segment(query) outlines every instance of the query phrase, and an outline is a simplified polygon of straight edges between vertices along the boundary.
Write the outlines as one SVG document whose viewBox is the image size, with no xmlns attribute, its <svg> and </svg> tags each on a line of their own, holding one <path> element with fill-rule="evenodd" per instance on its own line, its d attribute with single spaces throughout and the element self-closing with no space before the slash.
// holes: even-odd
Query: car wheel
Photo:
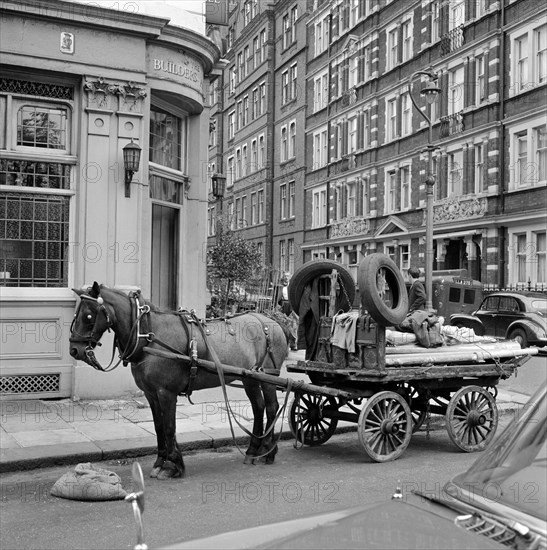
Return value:
<svg viewBox="0 0 547 550">
<path fill-rule="evenodd" d="M 342 265 L 337 261 L 324 259 L 316 261 L 307 262 L 295 271 L 290 280 L 288 288 L 288 296 L 291 308 L 297 315 L 300 307 L 300 301 L 306 285 L 310 283 L 316 278 L 322 275 L 330 275 L 335 268 L 338 273 L 338 281 L 340 284 L 341 290 L 338 308 L 348 312 L 351 309 L 355 295 L 355 284 L 351 273 Z"/>
<path fill-rule="evenodd" d="M 386 254 L 375 253 L 365 257 L 360 264 L 358 272 L 358 283 L 362 305 L 378 324 L 387 326 L 398 325 L 403 321 L 408 311 L 408 295 L 402 274 L 396 264 Z M 383 289 L 386 284 L 391 292 L 392 304 L 386 303 L 383 298 Z M 384 285 L 380 290 L 377 283 L 382 277 Z"/>
<path fill-rule="evenodd" d="M 520 344 L 521 348 L 527 348 L 528 346 L 528 339 L 526 334 L 524 330 L 520 328 L 519 328 L 512 330 L 508 338 L 512 340 L 515 340 Z"/>
</svg>

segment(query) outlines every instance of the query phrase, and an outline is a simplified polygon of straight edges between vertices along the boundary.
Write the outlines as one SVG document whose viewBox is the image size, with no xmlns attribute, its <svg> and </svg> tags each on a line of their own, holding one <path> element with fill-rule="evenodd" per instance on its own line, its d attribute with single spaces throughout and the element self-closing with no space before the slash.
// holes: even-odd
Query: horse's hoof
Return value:
<svg viewBox="0 0 547 550">
<path fill-rule="evenodd" d="M 164 480 L 182 477 L 182 474 L 177 470 L 166 469 L 162 468 L 160 472 L 158 473 L 157 478 L 159 480 Z"/>
<path fill-rule="evenodd" d="M 163 480 L 175 478 L 179 478 L 184 477 L 184 469 L 178 468 L 176 464 L 170 461 L 165 461 L 160 471 L 157 475 L 157 480 Z"/>
<path fill-rule="evenodd" d="M 246 465 L 255 465 L 257 460 L 255 457 L 248 455 L 246 455 L 243 463 Z"/>
<path fill-rule="evenodd" d="M 269 465 L 273 464 L 275 460 L 275 456 L 265 455 L 267 456 L 263 456 L 257 461 L 261 464 Z"/>
<path fill-rule="evenodd" d="M 157 466 L 152 469 L 150 474 L 150 478 L 157 478 L 162 468 L 160 467 L 162 466 Z"/>
</svg>

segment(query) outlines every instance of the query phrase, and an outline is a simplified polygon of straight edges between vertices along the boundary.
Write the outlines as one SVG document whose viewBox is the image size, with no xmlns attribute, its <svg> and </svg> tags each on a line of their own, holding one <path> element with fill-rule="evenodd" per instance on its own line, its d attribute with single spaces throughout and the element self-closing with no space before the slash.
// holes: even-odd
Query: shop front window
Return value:
<svg viewBox="0 0 547 550">
<path fill-rule="evenodd" d="M 0 286 L 50 288 L 68 286 L 70 212 L 72 173 L 76 158 L 71 156 L 72 114 L 70 103 L 73 99 L 73 88 L 6 78 L 0 84 L 0 111 L 5 114 L 7 124 L 0 126 Z M 61 92 L 67 103 L 60 103 L 58 99 Z"/>
<path fill-rule="evenodd" d="M 18 110 L 17 121 L 17 145 L 27 147 L 36 147 L 59 150 L 66 150 L 67 138 L 67 124 L 68 114 L 67 109 L 51 108 L 46 108 L 34 105 L 25 105 Z"/>
<path fill-rule="evenodd" d="M 183 138 L 185 134 L 184 121 L 183 119 L 159 108 L 152 106 L 150 114 L 150 139 L 149 160 L 159 165 L 179 171 L 184 172 L 186 167 L 183 152 L 184 143 Z"/>
</svg>

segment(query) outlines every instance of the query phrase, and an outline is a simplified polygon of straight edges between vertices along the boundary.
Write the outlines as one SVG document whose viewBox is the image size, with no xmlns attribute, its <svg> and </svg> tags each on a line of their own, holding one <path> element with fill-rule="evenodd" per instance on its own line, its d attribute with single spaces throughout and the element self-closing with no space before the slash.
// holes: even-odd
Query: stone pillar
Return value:
<svg viewBox="0 0 547 550">
<path fill-rule="evenodd" d="M 471 278 L 475 279 L 475 275 L 477 266 L 476 265 L 477 261 L 476 246 L 472 236 L 469 236 L 464 239 L 466 249 L 467 263 L 467 267 L 468 273 Z"/>
<path fill-rule="evenodd" d="M 437 240 L 436 243 L 437 255 L 436 253 L 437 259 L 437 270 L 445 270 L 446 251 L 448 244 L 451 241 L 448 239 L 443 239 L 441 240 Z"/>
<path fill-rule="evenodd" d="M 481 281 L 484 283 L 497 286 L 499 283 L 499 255 L 500 229 L 492 227 L 487 229 L 485 236 L 486 242 L 484 242 L 483 253 L 485 249 L 486 253 L 484 256 L 486 261 L 486 277 Z"/>
<path fill-rule="evenodd" d="M 482 262 L 483 250 L 482 245 L 483 241 L 482 239 L 482 235 L 476 235 L 473 240 L 475 247 L 475 255 L 476 253 L 475 262 L 475 268 L 472 274 L 473 278 L 477 280 L 482 281 L 483 280 L 482 267 Z"/>
<path fill-rule="evenodd" d="M 400 269 L 400 265 L 399 248 L 399 239 L 393 239 L 392 243 L 394 251 L 394 261 L 398 268 Z"/>
</svg>

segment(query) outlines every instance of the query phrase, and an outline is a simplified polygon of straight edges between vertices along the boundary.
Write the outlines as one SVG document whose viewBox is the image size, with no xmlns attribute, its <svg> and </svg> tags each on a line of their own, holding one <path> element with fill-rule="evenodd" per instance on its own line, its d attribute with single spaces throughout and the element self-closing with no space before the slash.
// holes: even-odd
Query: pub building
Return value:
<svg viewBox="0 0 547 550">
<path fill-rule="evenodd" d="M 108 398 L 136 390 L 129 368 L 120 367 L 107 375 L 73 360 L 69 353 L 69 332 L 77 301 L 73 290 L 96 282 L 128 291 L 137 288 L 158 307 L 195 309 L 202 316 L 207 301 L 206 266 L 203 257 L 208 191 L 206 177 L 209 111 L 205 101 L 210 79 L 217 70 L 221 51 L 205 34 L 205 21 L 201 29 L 187 28 L 183 12 L 179 21 L 126 9 L 138 3 L 114 4 L 110 10 L 91 3 L 39 0 L 19 0 L 1 3 L 0 67 L 0 304 L 1 311 L 0 393 L 4 399 L 77 397 L 82 398 Z M 112 339 L 108 333 L 97 353 L 102 365 L 110 362 Z"/>
</svg>

